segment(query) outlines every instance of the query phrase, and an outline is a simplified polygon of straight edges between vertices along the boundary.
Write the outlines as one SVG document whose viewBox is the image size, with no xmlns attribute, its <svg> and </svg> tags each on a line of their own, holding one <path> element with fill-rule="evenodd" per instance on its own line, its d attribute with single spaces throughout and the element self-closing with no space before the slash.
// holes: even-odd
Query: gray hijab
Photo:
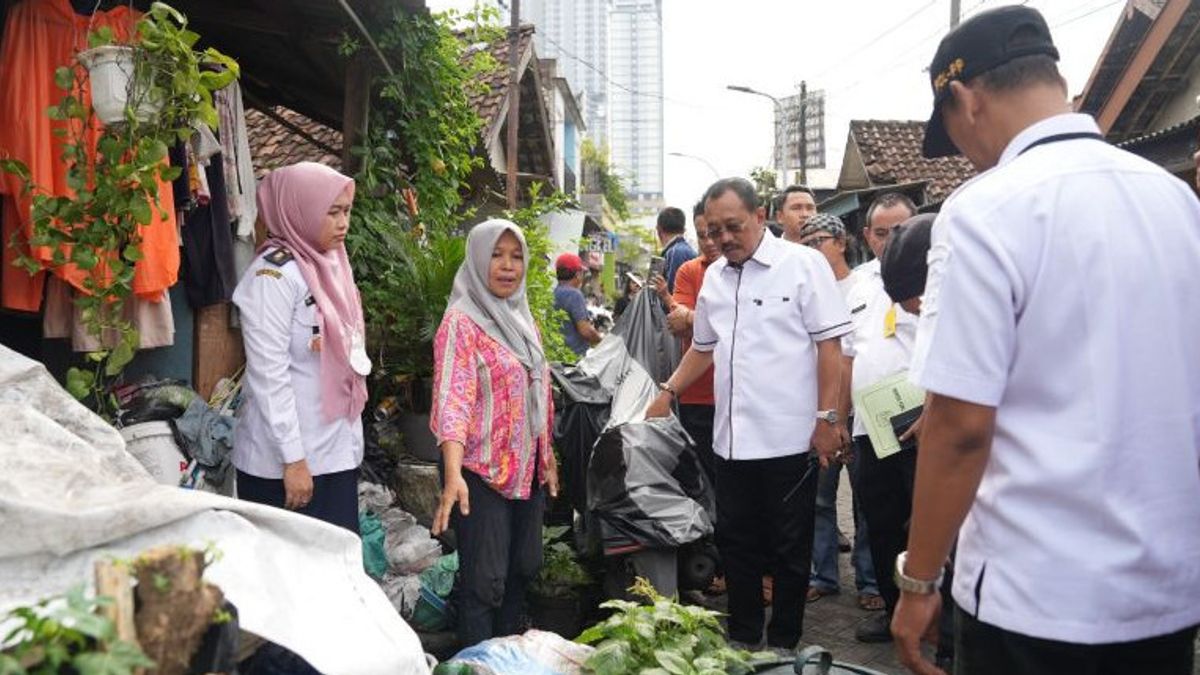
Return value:
<svg viewBox="0 0 1200 675">
<path fill-rule="evenodd" d="M 510 220 L 491 219 L 474 227 L 468 235 L 464 262 L 457 271 L 447 309 L 461 311 L 469 317 L 488 335 L 511 351 L 529 374 L 525 405 L 528 432 L 527 443 L 547 429 L 547 404 L 544 383 L 546 359 L 526 295 L 526 281 L 529 267 L 537 262 L 531 260 L 522 230 Z M 509 298 L 501 299 L 489 291 L 487 282 L 493 250 L 505 231 L 512 233 L 518 240 L 524 254 L 526 271 L 517 290 Z"/>
</svg>

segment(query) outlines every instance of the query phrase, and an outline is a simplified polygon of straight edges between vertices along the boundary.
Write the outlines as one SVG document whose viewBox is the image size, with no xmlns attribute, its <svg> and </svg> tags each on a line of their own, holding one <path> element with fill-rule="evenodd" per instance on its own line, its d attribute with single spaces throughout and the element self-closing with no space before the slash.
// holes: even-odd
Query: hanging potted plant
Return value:
<svg viewBox="0 0 1200 675">
<path fill-rule="evenodd" d="M 81 291 L 74 297 L 88 332 L 99 340 L 103 348 L 87 355 L 87 367 L 68 370 L 67 389 L 80 400 L 91 397 L 95 411 L 107 415 L 116 407 L 103 382 L 118 375 L 131 360 L 139 342 L 138 332 L 122 311 L 132 294 L 135 265 L 142 257 L 142 230 L 154 222 L 156 213 L 166 218 L 159 200 L 160 183 L 177 179 L 180 170 L 167 162 L 168 147 L 190 138 L 199 123 L 217 128 L 218 118 L 212 94 L 230 83 L 240 74 L 236 61 L 212 49 L 195 51 L 200 36 L 186 28 L 186 17 L 167 5 L 156 1 L 137 23 L 131 45 L 121 46 L 132 58 L 131 77 L 125 85 L 120 119 L 94 134 L 93 107 L 84 104 L 84 86 L 91 74 L 79 63 L 56 69 L 55 83 L 66 92 L 58 104 L 48 111 L 50 118 L 63 124 L 55 133 L 63 136 L 62 159 L 69 193 L 57 194 L 35 183 L 29 170 L 20 160 L 0 159 L 0 169 L 18 176 L 32 199 L 30 250 L 49 250 L 50 260 L 21 253 L 16 263 L 33 275 L 48 266 L 75 280 Z M 94 48 L 113 45 L 113 32 L 105 26 L 89 34 L 88 43 Z M 86 56 L 96 66 L 115 52 L 108 50 Z M 115 103 L 100 103 L 110 117 Z M 118 59 L 112 63 L 115 69 L 128 68 Z"/>
</svg>

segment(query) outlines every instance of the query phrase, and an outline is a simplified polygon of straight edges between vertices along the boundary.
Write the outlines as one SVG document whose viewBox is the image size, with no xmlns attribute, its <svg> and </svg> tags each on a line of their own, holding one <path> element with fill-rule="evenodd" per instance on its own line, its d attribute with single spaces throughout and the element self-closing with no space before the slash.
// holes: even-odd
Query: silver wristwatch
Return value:
<svg viewBox="0 0 1200 675">
<path fill-rule="evenodd" d="M 826 422 L 831 425 L 836 425 L 839 420 L 839 416 L 837 410 L 831 409 L 829 410 L 821 410 L 817 411 L 816 416 L 817 419 Z"/>
<path fill-rule="evenodd" d="M 897 556 L 895 564 L 894 581 L 899 590 L 917 594 L 930 595 L 938 592 L 944 576 L 944 569 L 940 570 L 936 580 L 922 580 L 907 576 L 904 571 L 907 558 L 907 550 Z"/>
</svg>

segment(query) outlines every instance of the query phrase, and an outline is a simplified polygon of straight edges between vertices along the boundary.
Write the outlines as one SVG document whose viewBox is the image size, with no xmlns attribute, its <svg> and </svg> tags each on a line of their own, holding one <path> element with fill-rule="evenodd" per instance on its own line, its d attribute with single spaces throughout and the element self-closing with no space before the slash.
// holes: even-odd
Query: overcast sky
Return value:
<svg viewBox="0 0 1200 675">
<path fill-rule="evenodd" d="M 826 171 L 810 171 L 810 184 L 830 188 L 837 180 L 850 119 L 928 119 L 931 96 L 925 69 L 949 23 L 949 0 L 664 0 L 663 33 L 665 105 L 665 151 L 702 156 L 722 175 L 748 175 L 751 168 L 772 162 L 773 136 L 773 104 L 766 98 L 726 90 L 728 84 L 741 84 L 781 97 L 795 93 L 801 79 L 807 80 L 809 90 L 826 90 Z M 1124 5 L 1124 0 L 1028 0 L 1046 16 L 1062 58 L 1060 65 L 1072 96 L 1081 91 Z M 668 155 L 665 159 L 665 196 L 668 203 L 688 208 L 713 180 L 713 172 L 700 161 Z M 1012 0 L 961 0 L 963 18 L 982 10 L 1007 4 Z M 471 7 L 473 0 L 427 0 L 430 8 Z"/>
</svg>

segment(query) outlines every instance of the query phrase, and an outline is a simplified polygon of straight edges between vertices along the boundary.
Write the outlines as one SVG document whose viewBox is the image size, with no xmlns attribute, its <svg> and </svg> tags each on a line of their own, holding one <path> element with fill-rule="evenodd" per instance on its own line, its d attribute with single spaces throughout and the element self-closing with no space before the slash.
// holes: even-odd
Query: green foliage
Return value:
<svg viewBox="0 0 1200 675">
<path fill-rule="evenodd" d="M 530 589 L 534 594 L 543 597 L 571 597 L 579 594 L 579 589 L 592 583 L 592 579 L 579 563 L 571 546 L 562 540 L 571 528 L 564 526 L 543 528 L 543 551 L 544 561 L 538 577 L 532 582 Z"/>
<path fill-rule="evenodd" d="M 739 675 L 752 672 L 753 661 L 772 657 L 768 654 L 755 654 L 730 648 L 722 633 L 717 612 L 698 607 L 682 605 L 658 594 L 647 580 L 639 578 L 629 591 L 645 600 L 647 604 L 618 600 L 607 601 L 600 606 L 617 611 L 609 619 L 587 629 L 577 638 L 578 642 L 595 645 L 597 649 L 584 665 L 587 672 L 597 675 L 623 675 L 634 673 L 649 675 Z"/>
<path fill-rule="evenodd" d="M 585 139 L 581 146 L 581 161 L 584 166 L 583 173 L 588 180 L 593 178 L 598 184 L 585 186 L 591 190 L 598 189 L 621 221 L 628 220 L 631 215 L 626 196 L 626 189 L 621 178 L 610 164 L 608 147 L 598 147 L 589 139 Z"/>
<path fill-rule="evenodd" d="M 64 140 L 61 157 L 72 194 L 55 196 L 34 182 L 28 169 L 18 160 L 0 160 L 0 170 L 19 176 L 26 194 L 32 194 L 32 235 L 27 245 L 52 251 L 52 268 L 74 268 L 83 274 L 83 291 L 75 300 L 88 331 L 109 348 L 89 355 L 94 373 L 73 369 L 68 377 L 68 390 L 81 399 L 93 394 L 95 410 L 104 414 L 112 403 L 104 393 L 106 380 L 117 376 L 132 359 L 139 342 L 137 331 L 122 313 L 126 301 L 132 296 L 135 265 L 141 258 L 141 229 L 152 222 L 155 210 L 163 210 L 158 201 L 158 181 L 173 181 L 181 171 L 166 162 L 169 145 L 191 137 L 194 123 L 204 123 L 215 128 L 218 122 L 212 94 L 240 75 L 237 62 L 214 50 L 194 51 L 199 35 L 187 29 L 186 17 L 167 5 L 157 1 L 138 22 L 132 52 L 134 65 L 124 122 L 104 126 L 93 149 L 87 134 L 94 121 L 83 92 L 88 73 L 80 64 L 56 69 L 55 83 L 65 91 L 62 100 L 48 111 L 49 118 L 60 123 L 54 132 Z M 91 47 L 113 43 L 112 31 L 105 26 L 87 36 Z M 15 263 L 32 274 L 41 270 L 41 261 L 22 254 Z M 138 111 L 147 102 L 159 107 L 159 113 L 140 120 Z M 201 71 L 201 66 L 222 66 L 222 72 Z"/>
<path fill-rule="evenodd" d="M 355 152 L 362 158 L 362 168 L 356 180 L 363 191 L 380 204 L 370 206 L 395 218 L 406 212 L 415 223 L 419 214 L 402 202 L 404 189 L 413 188 L 420 201 L 419 220 L 431 230 L 449 232 L 460 226 L 466 214 L 459 213 L 463 189 L 473 171 L 485 166 L 485 158 L 475 151 L 480 148 L 483 123 L 471 102 L 471 96 L 487 92 L 487 75 L 502 68 L 487 49 L 467 51 L 471 43 L 502 38 L 495 9 L 478 9 L 466 14 L 452 11 L 432 14 L 395 9 L 392 20 L 376 38 L 380 48 L 395 66 L 395 74 L 380 75 L 372 86 L 380 95 L 373 106 L 367 139 Z M 342 42 L 343 53 L 352 54 L 360 47 L 349 37 Z M 455 25 L 466 22 L 470 26 L 456 34 Z"/>
<path fill-rule="evenodd" d="M 751 179 L 755 186 L 758 195 L 763 206 L 767 207 L 769 214 L 771 211 L 771 203 L 778 191 L 777 186 L 778 173 L 774 170 L 766 167 L 755 167 L 750 173 Z"/>
<path fill-rule="evenodd" d="M 574 363 L 579 358 L 566 344 L 561 331 L 562 323 L 568 318 L 565 312 L 554 305 L 554 289 L 557 283 L 551 256 L 553 245 L 549 237 L 548 227 L 541 221 L 541 216 L 563 210 L 568 204 L 568 197 L 559 191 L 542 197 L 542 184 L 534 183 L 529 190 L 529 205 L 517 210 L 508 212 L 504 215 L 523 229 L 529 251 L 526 274 L 526 291 L 532 315 L 540 331 L 547 360 L 551 362 Z"/>
<path fill-rule="evenodd" d="M 372 218 L 362 218 L 347 237 L 346 246 L 355 266 L 368 332 L 369 349 L 377 356 L 377 378 L 389 378 L 401 374 L 430 376 L 433 369 L 432 343 L 452 290 L 454 277 L 465 256 L 465 237 L 433 232 L 424 241 L 407 231 Z"/>
<path fill-rule="evenodd" d="M 55 675 L 66 671 L 82 675 L 131 675 L 139 668 L 153 668 L 155 664 L 134 644 L 116 639 L 116 630 L 111 620 L 96 613 L 98 608 L 111 602 L 105 597 L 88 598 L 81 586 L 73 589 L 63 598 L 53 598 L 42 601 L 33 606 L 16 608 L 0 619 L 0 625 L 13 626 L 0 643 L 6 647 L 0 654 L 0 675 Z"/>
<path fill-rule="evenodd" d="M 636 223 L 625 223 L 617 226 L 616 230 L 619 238 L 619 242 L 617 250 L 617 260 L 627 266 L 637 275 L 648 281 L 647 276 L 650 256 L 658 251 L 659 245 L 656 235 L 653 230 Z"/>
</svg>

